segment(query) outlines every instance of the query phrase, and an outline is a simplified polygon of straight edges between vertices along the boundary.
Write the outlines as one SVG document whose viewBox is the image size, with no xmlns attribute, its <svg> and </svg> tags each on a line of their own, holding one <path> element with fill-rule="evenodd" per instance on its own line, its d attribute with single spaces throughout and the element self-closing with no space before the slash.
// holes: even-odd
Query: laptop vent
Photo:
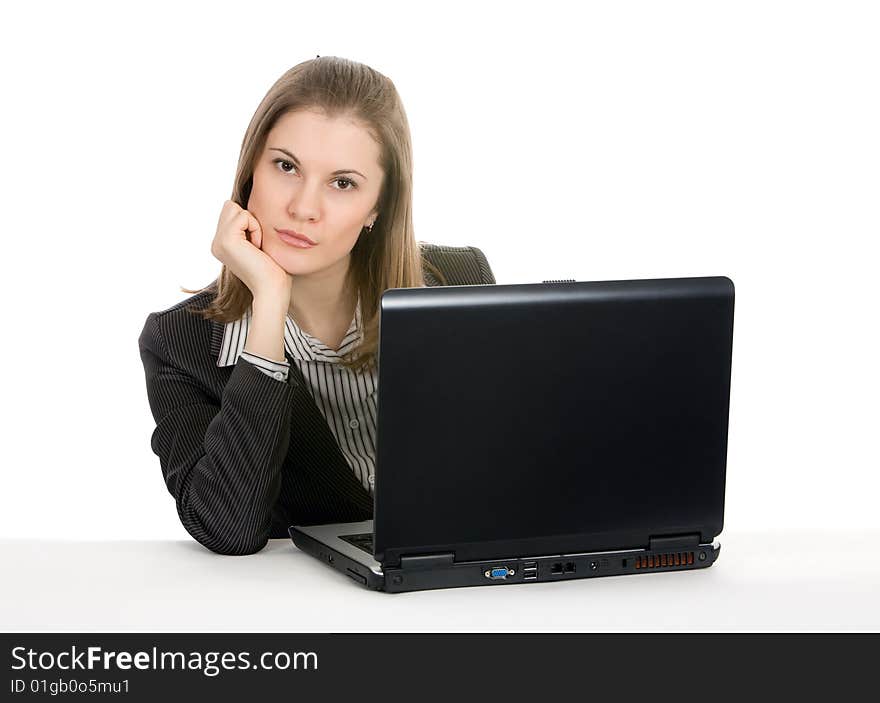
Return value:
<svg viewBox="0 0 880 703">
<path fill-rule="evenodd" d="M 652 569 L 668 567 L 692 565 L 694 562 L 694 552 L 682 552 L 676 553 L 655 554 L 637 557 L 635 560 L 635 569 Z"/>
</svg>

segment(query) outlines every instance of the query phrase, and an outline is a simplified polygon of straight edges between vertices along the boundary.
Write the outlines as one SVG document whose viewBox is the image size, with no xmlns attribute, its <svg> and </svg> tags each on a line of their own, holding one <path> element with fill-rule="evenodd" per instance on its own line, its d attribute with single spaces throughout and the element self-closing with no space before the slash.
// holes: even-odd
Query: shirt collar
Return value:
<svg viewBox="0 0 880 703">
<path fill-rule="evenodd" d="M 299 327 L 290 315 L 286 315 L 284 337 L 284 345 L 287 355 L 293 358 L 305 361 L 321 361 L 333 363 L 339 363 L 344 355 L 349 352 L 362 341 L 363 336 L 360 295 L 358 295 L 355 312 L 351 323 L 338 350 L 331 349 L 319 340 L 305 332 Z M 252 315 L 252 309 L 250 305 L 244 315 L 237 320 L 225 323 L 217 363 L 217 367 L 228 366 L 235 364 L 246 343 L 249 325 Z"/>
</svg>

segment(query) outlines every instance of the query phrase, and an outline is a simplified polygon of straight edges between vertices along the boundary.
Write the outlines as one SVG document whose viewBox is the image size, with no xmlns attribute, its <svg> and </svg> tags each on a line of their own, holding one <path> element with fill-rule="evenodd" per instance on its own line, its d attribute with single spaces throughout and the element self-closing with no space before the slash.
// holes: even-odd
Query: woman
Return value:
<svg viewBox="0 0 880 703">
<path fill-rule="evenodd" d="M 416 243 L 412 222 L 412 166 L 410 134 L 403 106 L 392 81 L 369 67 L 337 57 L 319 57 L 293 67 L 274 84 L 260 104 L 244 136 L 232 196 L 223 206 L 210 252 L 224 264 L 216 281 L 169 309 L 149 314 L 139 340 L 149 401 L 156 424 L 151 441 L 184 528 L 202 545 L 221 554 L 249 554 L 261 550 L 270 538 L 288 537 L 288 525 L 356 521 L 372 518 L 372 491 L 375 462 L 379 296 L 388 288 L 495 283 L 485 256 L 475 247 L 448 247 Z"/>
</svg>

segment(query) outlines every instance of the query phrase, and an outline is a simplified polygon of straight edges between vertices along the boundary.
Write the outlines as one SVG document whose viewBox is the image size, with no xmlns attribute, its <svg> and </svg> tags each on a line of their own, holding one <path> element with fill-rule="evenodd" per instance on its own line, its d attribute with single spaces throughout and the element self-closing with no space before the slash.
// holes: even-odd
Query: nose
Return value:
<svg viewBox="0 0 880 703">
<path fill-rule="evenodd" d="M 293 220 L 299 219 L 305 221 L 311 221 L 317 218 L 320 212 L 319 193 L 320 184 L 315 184 L 303 183 L 302 185 L 294 187 L 289 199 L 288 208 L 288 212 Z"/>
</svg>

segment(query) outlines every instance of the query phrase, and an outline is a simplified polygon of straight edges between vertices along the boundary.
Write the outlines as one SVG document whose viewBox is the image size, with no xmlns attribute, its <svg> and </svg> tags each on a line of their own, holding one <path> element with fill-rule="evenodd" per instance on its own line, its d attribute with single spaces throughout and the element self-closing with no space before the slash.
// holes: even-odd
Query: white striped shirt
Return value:
<svg viewBox="0 0 880 703">
<path fill-rule="evenodd" d="M 284 348 L 299 368 L 318 407 L 332 432 L 343 455 L 354 473 L 371 495 L 374 483 L 377 413 L 377 373 L 375 369 L 358 374 L 347 369 L 341 362 L 341 357 L 361 342 L 363 335 L 360 301 L 358 296 L 355 314 L 338 350 L 331 349 L 319 340 L 303 331 L 290 316 L 285 317 Z M 289 362 L 278 362 L 244 351 L 252 310 L 250 306 L 244 316 L 238 320 L 226 323 L 217 366 L 234 365 L 240 355 L 268 375 L 282 382 L 287 382 Z"/>
</svg>

